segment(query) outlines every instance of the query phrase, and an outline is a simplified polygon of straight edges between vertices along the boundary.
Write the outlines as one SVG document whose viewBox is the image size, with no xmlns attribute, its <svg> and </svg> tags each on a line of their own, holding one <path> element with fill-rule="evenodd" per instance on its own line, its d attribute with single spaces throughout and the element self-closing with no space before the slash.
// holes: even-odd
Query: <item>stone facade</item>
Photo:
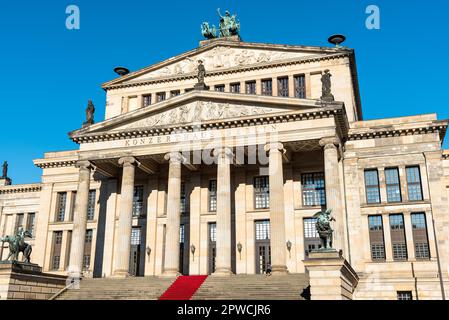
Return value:
<svg viewBox="0 0 449 320">
<path fill-rule="evenodd" d="M 324 207 L 332 208 L 335 221 L 334 245 L 357 273 L 358 285 L 351 297 L 358 299 L 395 299 L 402 294 L 421 299 L 439 299 L 449 295 L 449 153 L 441 149 L 448 121 L 440 121 L 435 114 L 363 121 L 354 53 L 351 49 L 245 43 L 237 39 L 227 38 L 202 42 L 198 48 L 103 84 L 107 95 L 104 121 L 71 132 L 69 137 L 80 145 L 78 150 L 47 153 L 33 162 L 43 171 L 41 184 L 0 186 L 0 236 L 13 233 L 18 224 L 34 227 L 32 261 L 43 267 L 44 272 L 62 275 L 83 271 L 85 276 L 111 277 L 189 274 L 213 274 L 219 276 L 261 273 L 270 263 L 274 273 L 304 273 L 309 251 L 317 242 L 312 216 Z M 321 102 L 321 76 L 327 68 L 332 75 L 332 92 L 336 102 Z M 196 62 L 203 59 L 207 72 L 205 81 L 211 90 L 192 90 L 195 84 Z M 374 244 L 369 220 L 380 216 L 382 236 Z M 425 238 L 414 229 L 416 213 L 425 218 Z M 367 186 L 366 169 L 377 172 L 377 186 Z M 427 241 L 427 251 L 416 256 L 418 236 Z M 385 171 L 394 168 L 399 176 L 397 184 L 391 183 Z M 392 228 L 392 215 L 402 216 L 401 228 Z M 413 181 L 409 168 L 417 168 L 419 182 Z M 367 201 L 377 189 L 379 201 Z M 420 189 L 421 197 L 412 192 Z"/>
</svg>

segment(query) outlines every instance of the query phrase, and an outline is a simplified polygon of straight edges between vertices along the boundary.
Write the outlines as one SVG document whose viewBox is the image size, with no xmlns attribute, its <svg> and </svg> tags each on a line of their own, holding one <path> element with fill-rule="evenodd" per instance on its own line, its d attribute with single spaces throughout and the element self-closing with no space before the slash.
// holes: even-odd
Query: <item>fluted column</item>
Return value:
<svg viewBox="0 0 449 320">
<path fill-rule="evenodd" d="M 216 248 L 217 252 L 216 257 L 216 270 L 213 275 L 227 275 L 232 274 L 231 257 L 231 180 L 230 167 L 233 154 L 231 148 L 222 148 L 214 149 L 214 155 L 218 157 L 217 176 L 217 208 L 216 217 L 217 221 L 216 230 Z"/>
<path fill-rule="evenodd" d="M 119 159 L 118 163 L 123 167 L 122 173 L 121 192 L 119 219 L 117 234 L 117 238 L 118 240 L 115 252 L 114 270 L 113 275 L 119 277 L 125 277 L 129 275 L 129 264 L 131 248 L 132 216 L 134 186 L 135 174 L 135 167 L 137 163 L 136 159 L 132 157 L 124 157 Z"/>
<path fill-rule="evenodd" d="M 269 152 L 269 183 L 270 205 L 270 230 L 271 256 L 272 274 L 287 274 L 286 257 L 286 238 L 284 198 L 283 163 L 282 163 L 285 150 L 282 143 L 275 142 L 277 143 L 270 143 L 265 146 L 265 150 Z"/>
<path fill-rule="evenodd" d="M 70 255 L 70 263 L 68 270 L 71 276 L 76 277 L 81 276 L 83 264 L 85 237 L 87 225 L 88 197 L 89 195 L 91 170 L 92 166 L 89 161 L 78 161 L 76 165 L 79 169 L 79 178 L 73 218 L 73 226 Z"/>
<path fill-rule="evenodd" d="M 333 247 L 337 250 L 344 249 L 344 221 L 343 209 L 341 203 L 340 183 L 338 153 L 338 146 L 340 142 L 338 138 L 334 137 L 322 138 L 319 143 L 324 149 L 325 184 L 326 194 L 326 206 L 328 209 L 332 209 L 332 215 L 335 219 L 333 238 Z"/>
<path fill-rule="evenodd" d="M 166 234 L 165 257 L 165 263 L 163 271 L 163 275 L 168 276 L 174 276 L 179 275 L 180 236 L 180 206 L 181 184 L 181 171 L 182 155 L 178 152 L 172 152 L 165 155 L 165 159 L 169 161 L 169 173 L 167 201 L 167 217 Z"/>
</svg>

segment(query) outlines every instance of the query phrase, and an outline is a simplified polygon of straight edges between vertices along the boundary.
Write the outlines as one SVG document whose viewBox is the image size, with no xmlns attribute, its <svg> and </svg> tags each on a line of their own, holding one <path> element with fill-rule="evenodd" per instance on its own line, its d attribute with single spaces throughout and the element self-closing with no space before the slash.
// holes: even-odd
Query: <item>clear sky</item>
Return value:
<svg viewBox="0 0 449 320">
<path fill-rule="evenodd" d="M 200 25 L 203 20 L 218 25 L 217 8 L 237 13 L 241 23 L 241 35 L 244 41 L 289 44 L 326 46 L 328 35 L 341 32 L 348 37 L 345 45 L 356 50 L 364 119 L 369 119 L 437 112 L 439 119 L 449 118 L 448 98 L 448 28 L 449 0 L 373 0 L 269 1 L 265 0 L 251 1 L 168 1 L 130 0 L 124 1 L 88 0 L 56 1 L 52 0 L 30 1 L 0 1 L 0 69 L 3 74 L 0 81 L 0 161 L 9 160 L 9 175 L 15 184 L 40 181 L 41 170 L 33 166 L 32 159 L 43 157 L 44 152 L 77 149 L 77 145 L 69 140 L 67 133 L 80 127 L 84 119 L 87 99 L 93 99 L 96 109 L 95 120 L 102 120 L 104 116 L 105 94 L 99 85 L 115 77 L 113 67 L 123 65 L 133 71 L 196 47 L 201 39 Z M 80 8 L 81 16 L 80 30 L 66 30 L 66 6 L 74 4 Z M 365 27 L 366 7 L 373 4 L 380 8 L 380 30 L 369 30 Z"/>
</svg>

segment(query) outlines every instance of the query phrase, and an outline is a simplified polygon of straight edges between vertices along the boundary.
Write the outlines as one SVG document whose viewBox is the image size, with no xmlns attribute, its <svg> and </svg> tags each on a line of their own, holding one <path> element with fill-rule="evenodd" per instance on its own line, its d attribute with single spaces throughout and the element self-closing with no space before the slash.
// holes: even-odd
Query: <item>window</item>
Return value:
<svg viewBox="0 0 449 320">
<path fill-rule="evenodd" d="M 371 257 L 373 261 L 381 261 L 385 260 L 385 251 L 384 238 L 383 231 L 382 216 L 378 215 L 368 216 L 369 230 L 370 243 Z"/>
<path fill-rule="evenodd" d="M 283 78 L 278 78 L 278 96 L 284 97 L 288 97 L 289 95 L 288 81 L 288 77 L 281 77 Z"/>
<path fill-rule="evenodd" d="M 398 168 L 387 168 L 389 169 L 385 169 L 386 186 L 387 196 L 387 201 L 390 202 L 401 202 L 401 193 L 400 184 L 399 173 Z"/>
<path fill-rule="evenodd" d="M 133 215 L 134 217 L 138 217 L 142 216 L 143 212 L 143 186 L 136 186 L 134 187 L 133 202 Z"/>
<path fill-rule="evenodd" d="M 17 234 L 19 227 L 25 227 L 23 226 L 24 218 L 24 214 L 22 213 L 18 214 L 17 213 L 15 228 L 14 233 Z"/>
<path fill-rule="evenodd" d="M 151 105 L 152 95 L 150 94 L 146 95 L 143 95 L 143 107 L 147 107 L 147 106 Z"/>
<path fill-rule="evenodd" d="M 268 220 L 264 220 L 262 221 L 257 221 L 255 222 L 256 234 L 256 240 L 269 240 L 270 238 L 270 221 Z"/>
<path fill-rule="evenodd" d="M 170 92 L 170 96 L 173 97 L 179 96 L 180 94 L 180 90 L 174 90 Z"/>
<path fill-rule="evenodd" d="M 87 231 L 86 229 L 85 239 L 85 243 L 88 244 L 92 243 L 93 234 L 93 230 L 92 229 L 88 229 Z"/>
<path fill-rule="evenodd" d="M 305 257 L 308 257 L 309 252 L 313 250 L 319 249 L 321 242 L 316 227 L 316 219 L 314 218 L 306 218 L 302 221 L 304 221 L 304 239 Z"/>
<path fill-rule="evenodd" d="M 215 91 L 220 92 L 224 92 L 225 90 L 225 85 L 215 85 L 215 88 L 214 86 Z"/>
<path fill-rule="evenodd" d="M 181 189 L 180 202 L 181 200 L 180 206 L 180 210 L 181 214 L 185 214 L 187 209 L 186 191 L 186 187 L 184 182 L 182 182 L 181 185 Z"/>
<path fill-rule="evenodd" d="M 256 81 L 250 81 L 245 83 L 246 87 L 246 93 L 249 94 L 256 94 Z"/>
<path fill-rule="evenodd" d="M 34 237 L 35 239 L 35 213 L 29 213 L 28 216 L 27 226 L 26 228 L 30 233 L 33 239 Z"/>
<path fill-rule="evenodd" d="M 72 194 L 71 209 L 70 207 L 69 221 L 73 221 L 73 218 L 75 210 L 76 199 L 77 193 L 76 191 L 72 191 L 71 194 Z"/>
<path fill-rule="evenodd" d="M 306 90 L 305 79 L 305 75 L 298 75 L 294 77 L 294 88 L 295 96 L 296 98 L 305 99 L 306 97 Z"/>
<path fill-rule="evenodd" d="M 430 259 L 430 253 L 428 241 L 428 237 L 425 213 L 413 213 L 411 215 L 412 231 L 414 243 L 415 251 L 415 255 L 416 259 Z"/>
<path fill-rule="evenodd" d="M 52 251 L 53 253 L 51 265 L 52 270 L 58 270 L 60 267 L 60 259 L 62 242 L 63 232 L 61 231 L 54 231 L 53 234 L 53 249 Z"/>
<path fill-rule="evenodd" d="M 390 220 L 390 229 L 392 246 L 393 256 L 393 260 L 407 260 L 407 247 L 406 243 L 404 223 L 404 219 L 402 214 L 393 214 L 389 216 Z"/>
<path fill-rule="evenodd" d="M 90 254 L 87 254 L 83 256 L 83 270 L 85 271 L 90 269 L 90 262 L 91 258 Z"/>
<path fill-rule="evenodd" d="M 230 92 L 233 93 L 240 93 L 240 83 L 231 83 L 230 86 Z"/>
<path fill-rule="evenodd" d="M 410 201 L 419 201 L 423 200 L 421 183 L 420 170 L 418 166 L 415 166 L 411 167 L 407 167 L 406 170 L 407 182 L 408 192 L 408 196 Z"/>
<path fill-rule="evenodd" d="M 87 219 L 89 220 L 93 220 L 95 215 L 95 206 L 96 194 L 96 190 L 91 190 L 89 191 L 88 200 Z"/>
<path fill-rule="evenodd" d="M 397 300 L 413 300 L 412 296 L 412 292 L 410 291 L 398 291 L 397 294 Z"/>
<path fill-rule="evenodd" d="M 262 80 L 261 84 L 262 86 L 261 91 L 262 95 L 266 95 L 271 96 L 272 94 L 272 79 L 264 79 L 266 80 Z"/>
<path fill-rule="evenodd" d="M 264 209 L 269 208 L 269 177 L 267 176 L 263 176 L 259 177 L 255 177 L 254 180 L 254 188 L 255 208 L 258 209 Z"/>
<path fill-rule="evenodd" d="M 301 179 L 302 183 L 302 188 L 303 206 L 321 206 L 326 204 L 325 191 L 325 186 L 324 173 L 306 173 L 302 175 Z"/>
<path fill-rule="evenodd" d="M 216 223 L 209 223 L 209 232 L 210 242 L 216 242 Z"/>
<path fill-rule="evenodd" d="M 64 221 L 65 213 L 66 206 L 67 194 L 66 192 L 59 192 L 57 195 L 57 211 L 56 220 L 57 222 L 61 222 Z"/>
<path fill-rule="evenodd" d="M 210 180 L 209 183 L 209 211 L 212 212 L 216 212 L 217 208 L 217 180 Z"/>
<path fill-rule="evenodd" d="M 141 243 L 141 231 L 140 227 L 134 227 L 132 228 L 131 239 L 131 245 L 140 245 Z"/>
<path fill-rule="evenodd" d="M 186 225 L 182 224 L 180 226 L 180 243 L 184 243 L 185 241 L 185 226 Z"/>
<path fill-rule="evenodd" d="M 156 93 L 156 102 L 160 102 L 165 100 L 166 98 L 166 93 L 164 92 L 158 92 L 160 93 Z"/>
<path fill-rule="evenodd" d="M 369 204 L 376 203 L 380 203 L 380 195 L 379 186 L 378 173 L 377 169 L 373 169 L 369 170 L 365 170 L 365 181 L 366 195 L 367 203 Z"/>
</svg>

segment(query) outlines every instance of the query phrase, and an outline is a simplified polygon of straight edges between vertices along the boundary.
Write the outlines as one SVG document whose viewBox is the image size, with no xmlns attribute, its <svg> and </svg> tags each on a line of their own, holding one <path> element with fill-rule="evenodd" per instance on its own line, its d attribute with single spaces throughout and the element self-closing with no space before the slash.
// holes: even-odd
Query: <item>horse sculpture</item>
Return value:
<svg viewBox="0 0 449 320">
<path fill-rule="evenodd" d="M 31 232 L 27 231 L 20 227 L 16 235 L 10 236 L 0 237 L 0 241 L 2 242 L 2 247 L 4 242 L 9 243 L 9 254 L 6 260 L 10 259 L 14 261 L 18 261 L 19 253 L 22 252 L 25 263 L 30 263 L 30 259 L 32 251 L 32 246 L 27 243 L 23 242 L 25 237 L 32 237 Z"/>
</svg>

